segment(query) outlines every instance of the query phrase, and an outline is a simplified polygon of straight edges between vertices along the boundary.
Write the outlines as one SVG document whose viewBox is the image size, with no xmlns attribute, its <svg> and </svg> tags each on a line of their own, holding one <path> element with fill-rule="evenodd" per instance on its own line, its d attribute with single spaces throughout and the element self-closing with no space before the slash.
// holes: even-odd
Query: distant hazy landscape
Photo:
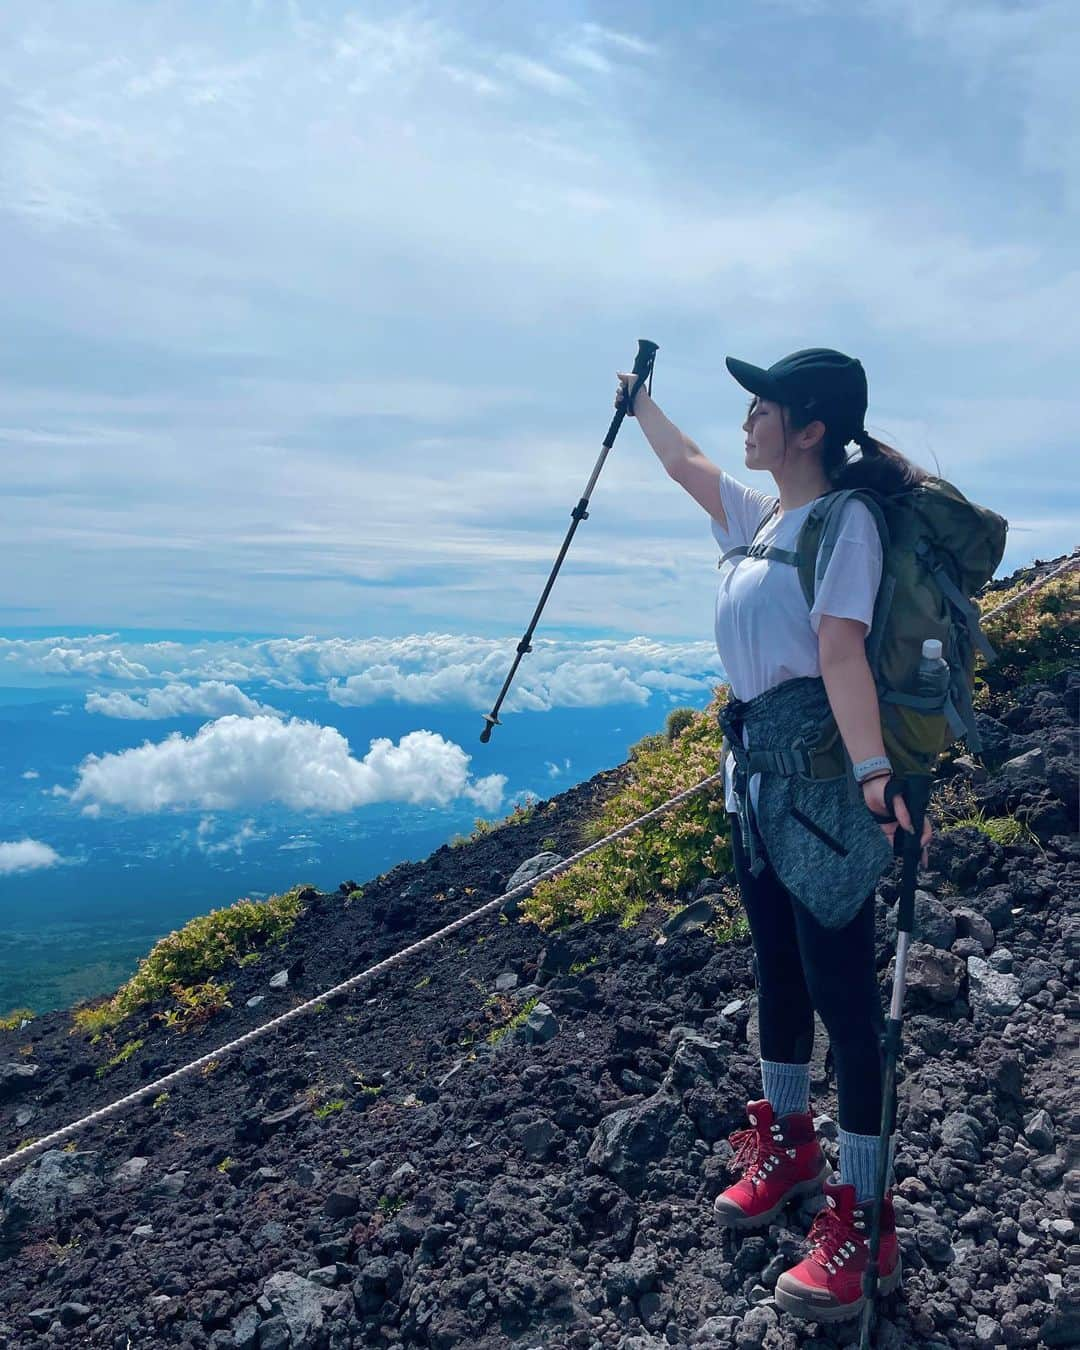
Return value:
<svg viewBox="0 0 1080 1350">
<path fill-rule="evenodd" d="M 348 758 L 338 744 L 304 742 L 301 760 L 288 768 L 299 779 L 331 773 L 338 784 L 351 773 L 353 794 L 370 798 L 347 809 L 330 809 L 316 791 L 314 810 L 280 799 L 265 767 L 253 758 L 235 804 L 222 808 L 195 799 L 154 805 L 164 789 L 191 796 L 216 769 L 208 759 L 180 769 L 165 747 L 190 755 L 199 728 L 221 721 L 210 715 L 134 716 L 164 679 L 116 675 L 146 653 L 116 634 L 105 644 L 114 673 L 93 680 L 73 675 L 65 685 L 38 673 L 0 691 L 0 771 L 5 847 L 30 839 L 46 850 L 34 866 L 9 855 L 0 874 L 0 1011 L 23 1005 L 42 1011 L 116 988 L 155 940 L 195 915 L 245 896 L 262 897 L 303 881 L 330 890 L 346 879 L 362 883 L 404 860 L 420 860 L 456 834 L 470 834 L 477 818 L 501 819 L 519 802 L 550 796 L 625 759 L 629 745 L 662 725 L 675 703 L 704 708 L 719 674 L 706 668 L 697 679 L 668 676 L 685 691 L 634 686 L 624 702 L 507 712 L 488 745 L 481 745 L 482 712 L 452 701 L 425 708 L 385 699 L 344 707 L 312 680 L 293 680 L 298 687 L 275 687 L 264 679 L 234 683 L 202 696 L 225 706 L 245 698 L 299 734 L 299 723 L 337 730 L 348 742 Z M 58 664 L 57 651 L 81 651 L 86 665 L 96 649 L 58 643 L 35 655 L 8 633 L 8 667 Z M 386 741 L 382 775 L 373 787 L 356 780 L 363 767 L 372 769 L 372 741 Z M 602 669 L 611 682 L 611 661 L 583 663 L 580 651 L 575 677 L 579 690 Z M 424 798 L 424 775 L 442 776 L 444 801 Z M 393 758 L 417 729 L 430 733 L 407 760 Z M 258 750 L 234 741 L 233 777 Z M 544 653 L 521 679 L 522 690 L 539 687 Z M 463 763 L 471 755 L 461 781 L 446 783 L 446 762 Z M 208 685 L 189 678 L 179 704 Z M 414 800 L 392 799 L 406 776 Z M 145 764 L 124 754 L 149 745 Z M 476 786 L 494 775 L 506 778 L 488 790 Z M 627 667 L 616 667 L 615 681 L 631 677 Z M 97 764 L 92 787 L 86 764 Z"/>
</svg>

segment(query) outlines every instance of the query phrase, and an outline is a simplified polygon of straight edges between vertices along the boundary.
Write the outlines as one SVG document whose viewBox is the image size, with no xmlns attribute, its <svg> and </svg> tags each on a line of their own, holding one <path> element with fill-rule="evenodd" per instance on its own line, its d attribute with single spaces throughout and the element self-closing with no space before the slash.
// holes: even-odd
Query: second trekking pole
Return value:
<svg viewBox="0 0 1080 1350">
<path fill-rule="evenodd" d="M 902 1042 L 902 1018 L 908 956 L 914 925 L 914 907 L 918 868 L 922 846 L 921 839 L 932 781 L 927 774 L 909 774 L 901 783 L 895 779 L 887 786 L 886 801 L 891 810 L 893 797 L 902 785 L 902 794 L 910 815 L 912 830 L 910 834 L 897 828 L 902 838 L 902 873 L 897 918 L 897 947 L 890 1009 L 882 1039 L 884 1051 L 881 1134 L 867 1267 L 862 1276 L 862 1293 L 865 1299 L 860 1330 L 860 1350 L 869 1350 L 878 1282 L 882 1211 L 888 1178 L 890 1142 L 895 1126 L 895 1092 L 897 1064 Z"/>
<path fill-rule="evenodd" d="M 500 724 L 498 713 L 523 655 L 531 650 L 530 640 L 574 534 L 580 521 L 588 518 L 587 506 L 594 486 L 627 412 L 633 410 L 633 401 L 642 384 L 648 381 L 648 391 L 651 395 L 652 372 L 658 345 L 648 340 L 639 338 L 638 350 L 633 367 L 635 378 L 632 388 L 615 413 L 602 444 L 602 449 L 582 496 L 571 512 L 572 522 L 528 627 L 517 648 L 517 654 L 491 712 L 484 715 L 486 725 L 480 736 L 481 743 L 488 743 L 494 726 Z"/>
</svg>

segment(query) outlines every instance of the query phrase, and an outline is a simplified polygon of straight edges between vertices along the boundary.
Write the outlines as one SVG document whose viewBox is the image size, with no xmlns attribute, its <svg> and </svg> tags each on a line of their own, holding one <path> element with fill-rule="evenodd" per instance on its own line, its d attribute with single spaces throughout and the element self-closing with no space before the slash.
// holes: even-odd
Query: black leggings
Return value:
<svg viewBox="0 0 1080 1350">
<path fill-rule="evenodd" d="M 841 929 L 826 929 L 786 891 L 769 863 L 756 879 L 751 877 L 742 846 L 737 816 L 730 815 L 735 870 L 756 953 L 760 1054 L 763 1059 L 785 1063 L 808 1063 L 814 1044 L 814 1008 L 828 1031 L 837 1081 L 839 1127 L 849 1132 L 876 1135 L 881 1131 L 882 1053 L 879 1037 L 885 1021 L 875 969 L 875 898 L 872 892 L 853 919 Z"/>
</svg>

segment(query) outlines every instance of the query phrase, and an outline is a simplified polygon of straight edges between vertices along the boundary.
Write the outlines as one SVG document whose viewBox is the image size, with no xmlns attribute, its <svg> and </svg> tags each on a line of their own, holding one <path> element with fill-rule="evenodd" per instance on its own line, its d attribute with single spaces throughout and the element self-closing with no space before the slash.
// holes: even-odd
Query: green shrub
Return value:
<svg viewBox="0 0 1080 1350">
<path fill-rule="evenodd" d="M 321 1120 L 325 1119 L 334 1114 L 344 1110 L 346 1105 L 345 1101 L 341 1099 L 334 1099 L 327 1102 L 320 1106 L 314 1108 L 313 1113 L 316 1118 Z"/>
<path fill-rule="evenodd" d="M 130 1059 L 144 1043 L 142 1039 L 135 1039 L 127 1043 L 109 1060 L 98 1067 L 95 1072 L 96 1077 L 100 1079 L 109 1071 Z"/>
<path fill-rule="evenodd" d="M 629 760 L 636 761 L 641 755 L 651 753 L 663 749 L 670 744 L 667 736 L 663 733 L 650 733 L 628 747 L 627 755 Z"/>
<path fill-rule="evenodd" d="M 232 1005 L 227 997 L 229 986 L 210 979 L 202 983 L 190 986 L 174 984 L 170 990 L 176 1001 L 176 1007 L 165 1012 L 163 1018 L 165 1025 L 182 1033 L 204 1024 L 220 1011 Z"/>
<path fill-rule="evenodd" d="M 730 866 L 730 846 L 722 783 L 716 782 L 671 811 L 575 864 L 557 877 L 538 883 L 521 905 L 522 919 L 546 929 L 576 919 L 590 919 L 606 914 L 619 914 L 625 927 L 633 923 L 652 900 L 669 897 Z M 727 695 L 726 687 L 718 687 L 713 701 L 705 711 L 698 712 L 673 743 L 663 735 L 645 738 L 630 757 L 633 771 L 630 782 L 613 796 L 581 832 L 592 843 L 718 771 L 721 735 L 715 716 Z"/>
<path fill-rule="evenodd" d="M 1080 627 L 1077 623 L 1080 573 L 1074 572 L 1057 579 L 999 616 L 984 622 L 984 631 L 999 656 L 993 665 L 980 665 L 976 673 L 976 706 L 986 708 L 1019 685 L 1045 680 L 1080 660 Z M 1018 583 L 1007 590 L 988 593 L 978 599 L 980 610 L 985 613 L 1006 601 L 1030 584 L 1030 579 Z"/>
<path fill-rule="evenodd" d="M 524 1024 L 533 1010 L 539 1002 L 539 998 L 534 996 L 525 1003 L 522 1007 L 506 1024 L 494 1028 L 487 1034 L 487 1041 L 493 1045 L 497 1045 L 508 1032 Z"/>
<path fill-rule="evenodd" d="M 974 828 L 1005 848 L 1031 843 L 1041 848 L 1037 837 L 1026 823 L 1012 815 L 987 817 L 985 811 L 978 806 L 976 795 L 970 781 L 955 777 L 938 785 L 932 801 L 931 814 L 942 833 L 962 828 Z"/>
<path fill-rule="evenodd" d="M 669 742 L 673 742 L 687 727 L 691 725 L 698 714 L 696 709 L 689 707 L 679 707 L 670 711 L 667 716 L 665 726 L 665 733 Z"/>
<path fill-rule="evenodd" d="M 737 887 L 728 885 L 719 892 L 710 894 L 707 898 L 717 911 L 716 918 L 704 929 L 719 943 L 724 943 L 733 939 L 751 935 L 749 924 Z"/>
<path fill-rule="evenodd" d="M 570 965 L 568 969 L 568 974 L 580 974 L 586 972 L 599 962 L 599 956 L 595 954 L 584 961 L 575 962 Z"/>
<path fill-rule="evenodd" d="M 34 1010 L 27 1008 L 17 1008 L 0 1017 L 0 1030 L 15 1030 L 19 1029 L 23 1021 L 31 1021 L 35 1016 Z"/>
<path fill-rule="evenodd" d="M 74 1011 L 72 1032 L 88 1032 L 96 1036 L 119 1023 L 137 1009 L 174 992 L 176 986 L 187 987 L 197 984 L 228 963 L 237 963 L 257 954 L 256 948 L 284 937 L 304 909 L 298 895 L 305 887 L 298 887 L 262 902 L 246 899 L 194 918 L 156 943 L 148 955 L 140 959 L 136 973 L 110 998 L 95 1007 L 80 1007 Z"/>
</svg>

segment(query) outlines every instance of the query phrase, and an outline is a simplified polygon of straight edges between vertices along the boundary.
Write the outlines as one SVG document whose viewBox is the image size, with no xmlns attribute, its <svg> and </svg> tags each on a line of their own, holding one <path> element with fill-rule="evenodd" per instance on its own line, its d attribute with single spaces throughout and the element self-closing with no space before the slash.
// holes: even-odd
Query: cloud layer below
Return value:
<svg viewBox="0 0 1080 1350">
<path fill-rule="evenodd" d="M 278 638 L 259 640 L 125 642 L 113 634 L 73 638 L 0 639 L 0 659 L 12 679 L 52 680 L 58 668 L 78 687 L 103 682 L 85 673 L 99 668 L 106 656 L 120 689 L 92 688 L 86 696 L 86 711 L 116 718 L 146 720 L 195 715 L 212 717 L 229 714 L 280 716 L 274 708 L 244 692 L 243 683 L 274 690 L 319 692 L 341 707 L 363 707 L 382 703 L 434 707 L 464 707 L 486 712 L 491 707 L 515 657 L 516 642 L 429 632 L 396 638 Z M 712 642 L 667 643 L 644 637 L 574 641 L 534 637 L 503 706 L 508 712 L 647 703 L 655 693 L 669 699 L 706 695 L 723 673 Z M 145 671 L 144 682 L 163 680 L 164 686 L 132 690 L 134 668 Z"/>
</svg>

